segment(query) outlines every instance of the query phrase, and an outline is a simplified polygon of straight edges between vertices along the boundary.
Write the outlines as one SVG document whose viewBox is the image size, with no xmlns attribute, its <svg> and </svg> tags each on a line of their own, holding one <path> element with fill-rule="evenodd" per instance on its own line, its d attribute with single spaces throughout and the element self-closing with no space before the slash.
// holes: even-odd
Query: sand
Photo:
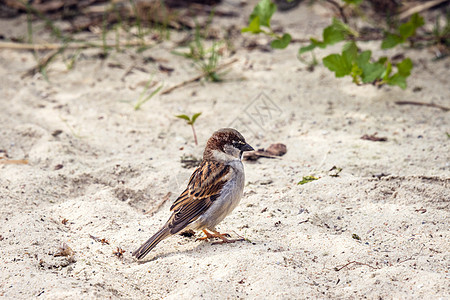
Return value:
<svg viewBox="0 0 450 300">
<path fill-rule="evenodd" d="M 12 299 L 93 299 L 98 298 L 149 299 L 291 299 L 296 298 L 385 299 L 400 298 L 445 299 L 449 297 L 449 202 L 450 198 L 449 113 L 435 107 L 396 105 L 395 101 L 417 101 L 450 106 L 450 59 L 432 61 L 432 51 L 401 49 L 416 65 L 405 91 L 395 87 L 355 86 L 349 78 L 337 79 L 321 65 L 311 72 L 295 58 L 300 44 L 294 44 L 282 51 L 249 50 L 242 46 L 250 40 L 264 44 L 264 37 L 236 37 L 236 52 L 231 58 L 227 53 L 221 63 L 237 58 L 221 83 L 197 82 L 153 98 L 135 112 L 133 105 L 149 78 L 166 88 L 199 75 L 190 60 L 169 53 L 184 33 L 172 33 L 171 39 L 141 53 L 129 48 L 121 53 L 114 51 L 104 60 L 98 58 L 99 50 L 84 50 L 70 71 L 60 56 L 50 64 L 47 82 L 41 74 L 21 76 L 36 64 L 31 52 L 0 49 L 0 147 L 11 160 L 27 160 L 28 164 L 0 164 L 0 297 Z M 244 196 L 237 209 L 218 226 L 219 231 L 246 238 L 245 242 L 217 245 L 191 237 L 175 236 L 162 242 L 140 263 L 130 253 L 162 226 L 170 215 L 169 207 L 185 187 L 193 168 L 183 168 L 180 159 L 183 155 L 201 156 L 206 141 L 215 130 L 229 126 L 237 128 L 254 148 L 265 148 L 274 143 L 286 144 L 288 152 L 279 159 L 262 158 L 255 162 L 245 162 L 246 180 Z M 323 10 L 302 3 L 297 10 L 275 16 L 274 25 L 286 27 L 297 39 L 319 34 L 329 19 Z M 0 33 L 6 37 L 26 33 L 25 17 L 11 20 L 0 19 Z M 199 146 L 194 144 L 191 128 L 173 115 L 202 112 L 196 123 Z M 248 4 L 242 16 L 217 21 L 242 27 L 251 8 Z M 375 134 L 388 139 L 384 142 L 362 140 L 360 136 Z M 363 45 L 377 56 L 383 55 L 375 41 Z M 296 184 L 306 175 L 320 178 L 304 185 Z M 175 69 L 170 75 L 158 70 L 158 63 Z M 316 52 L 319 59 L 338 47 Z M 61 247 L 68 247 L 67 256 L 61 256 Z M 151 56 L 160 62 L 144 61 Z M 343 171 L 330 170 L 335 166 Z"/>
</svg>

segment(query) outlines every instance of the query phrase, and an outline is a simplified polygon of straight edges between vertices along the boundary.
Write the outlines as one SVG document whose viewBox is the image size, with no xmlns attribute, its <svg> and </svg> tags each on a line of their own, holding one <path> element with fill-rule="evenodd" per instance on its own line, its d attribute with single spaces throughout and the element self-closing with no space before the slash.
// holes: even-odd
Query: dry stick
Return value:
<svg viewBox="0 0 450 300">
<path fill-rule="evenodd" d="M 96 48 L 111 47 L 115 47 L 118 45 L 122 47 L 143 46 L 151 46 L 155 43 L 150 44 L 144 43 L 141 41 L 132 41 L 130 42 L 126 42 L 117 44 L 116 42 L 107 42 L 106 44 L 88 43 L 89 42 L 81 43 L 73 43 L 61 44 L 57 43 L 41 44 L 18 43 L 12 42 L 0 42 L 0 49 L 28 50 L 34 50 L 38 51 L 45 50 L 59 50 L 64 48 L 67 49 L 77 49 Z"/>
<path fill-rule="evenodd" d="M 405 19 L 414 14 L 423 11 L 440 4 L 446 2 L 450 0 L 434 0 L 432 1 L 426 1 L 399 14 L 398 17 L 399 20 Z"/>
<path fill-rule="evenodd" d="M 161 92 L 161 95 L 164 95 L 169 93 L 176 89 L 184 86 L 190 83 L 195 82 L 207 75 L 207 73 L 203 73 L 193 78 L 186 81 L 184 81 Z M 230 65 L 234 63 L 239 60 L 236 58 L 234 58 L 234 59 L 228 62 L 218 66 L 211 71 L 211 73 L 219 70 L 229 66 Z"/>
<path fill-rule="evenodd" d="M 0 164 L 28 164 L 28 160 L 4 160 L 0 159 Z"/>
<path fill-rule="evenodd" d="M 410 105 L 425 106 L 438 108 L 446 112 L 450 110 L 450 108 L 436 104 L 432 103 L 419 102 L 413 101 L 396 101 L 395 104 L 400 105 Z"/>
<path fill-rule="evenodd" d="M 373 269 L 377 269 L 377 268 L 372 266 L 365 263 L 363 263 L 355 261 L 350 261 L 352 262 L 349 262 L 341 267 L 335 267 L 334 269 L 335 271 L 339 271 L 346 267 L 347 267 L 352 264 L 363 265 L 367 266 Z"/>
</svg>

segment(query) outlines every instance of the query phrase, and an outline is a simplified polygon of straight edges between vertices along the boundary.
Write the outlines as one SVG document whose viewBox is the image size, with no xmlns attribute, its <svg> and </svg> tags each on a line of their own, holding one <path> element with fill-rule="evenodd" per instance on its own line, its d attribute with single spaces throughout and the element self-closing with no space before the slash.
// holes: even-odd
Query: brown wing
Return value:
<svg viewBox="0 0 450 300">
<path fill-rule="evenodd" d="M 203 161 L 201 165 L 196 170 L 192 175 L 189 181 L 187 189 L 181 194 L 171 207 L 172 215 L 168 222 L 171 234 L 175 234 L 184 228 L 190 223 L 196 220 L 201 214 L 205 212 L 218 197 L 224 185 L 231 174 L 232 170 L 230 166 L 217 162 L 207 161 Z"/>
</svg>

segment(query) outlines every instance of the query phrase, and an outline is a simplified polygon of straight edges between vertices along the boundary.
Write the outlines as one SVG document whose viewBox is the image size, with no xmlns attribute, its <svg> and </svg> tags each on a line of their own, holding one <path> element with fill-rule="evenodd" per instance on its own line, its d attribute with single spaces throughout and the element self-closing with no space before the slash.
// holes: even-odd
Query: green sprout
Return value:
<svg viewBox="0 0 450 300">
<path fill-rule="evenodd" d="M 303 176 L 302 180 L 298 182 L 298 185 L 302 185 L 308 183 L 319 179 L 318 177 L 312 176 Z"/>
<path fill-rule="evenodd" d="M 141 93 L 134 107 L 135 110 L 139 110 L 143 104 L 144 104 L 149 100 L 161 90 L 163 86 L 162 84 L 155 90 L 148 94 L 148 92 L 150 88 L 151 81 L 150 79 L 146 85 L 145 85 L 144 89 Z"/>
<path fill-rule="evenodd" d="M 196 120 L 202 113 L 201 112 L 195 114 L 190 117 L 184 114 L 180 115 L 178 115 L 175 117 L 186 120 L 188 125 L 190 125 L 192 129 L 194 138 L 195 144 L 198 145 L 197 136 L 195 131 L 194 124 Z"/>
</svg>

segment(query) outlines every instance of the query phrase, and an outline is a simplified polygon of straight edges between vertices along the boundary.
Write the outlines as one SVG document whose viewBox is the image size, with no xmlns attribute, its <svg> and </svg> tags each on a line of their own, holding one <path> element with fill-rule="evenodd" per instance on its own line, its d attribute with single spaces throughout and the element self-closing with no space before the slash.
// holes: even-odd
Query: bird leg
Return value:
<svg viewBox="0 0 450 300">
<path fill-rule="evenodd" d="M 226 236 L 230 237 L 231 236 L 227 233 L 224 233 L 222 234 L 216 231 L 213 231 L 213 233 L 211 233 L 206 230 L 202 230 L 206 236 L 204 237 L 197 238 L 196 240 L 205 240 L 209 239 L 218 238 L 222 239 L 222 242 L 217 242 L 220 243 L 229 243 L 234 242 L 234 241 L 227 239 Z"/>
<path fill-rule="evenodd" d="M 200 237 L 195 240 L 205 240 L 215 238 L 215 236 L 207 231 L 206 230 L 202 230 L 206 236 L 204 237 Z"/>
</svg>

